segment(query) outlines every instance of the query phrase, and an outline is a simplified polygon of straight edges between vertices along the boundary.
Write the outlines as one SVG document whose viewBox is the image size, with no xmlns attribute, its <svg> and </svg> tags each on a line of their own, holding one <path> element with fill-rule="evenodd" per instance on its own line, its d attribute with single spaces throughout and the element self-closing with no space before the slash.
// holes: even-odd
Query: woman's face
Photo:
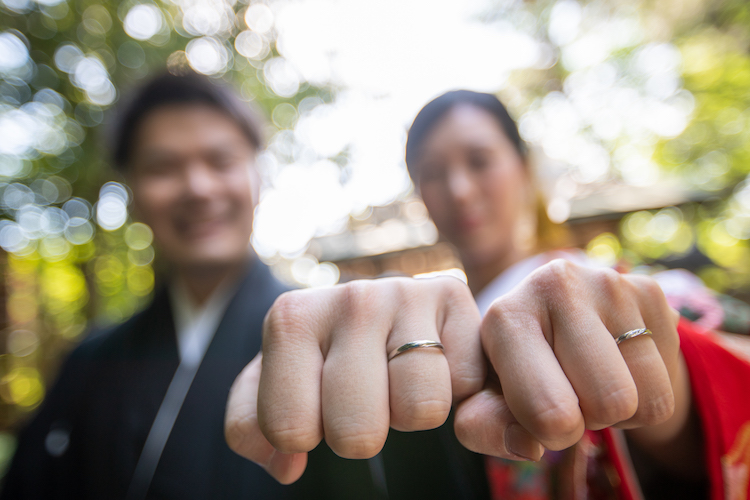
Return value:
<svg viewBox="0 0 750 500">
<path fill-rule="evenodd" d="M 512 258 L 519 250 L 519 229 L 528 222 L 530 185 L 523 160 L 494 117 L 483 109 L 468 104 L 456 106 L 443 116 L 424 141 L 415 167 L 416 177 L 415 181 L 427 208 L 439 231 L 456 246 L 466 266 L 481 265 L 499 259 Z"/>
</svg>

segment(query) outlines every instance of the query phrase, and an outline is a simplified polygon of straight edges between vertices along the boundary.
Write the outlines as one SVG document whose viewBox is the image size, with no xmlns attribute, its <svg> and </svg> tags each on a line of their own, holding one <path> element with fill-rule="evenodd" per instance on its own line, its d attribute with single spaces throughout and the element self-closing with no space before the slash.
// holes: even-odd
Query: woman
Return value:
<svg viewBox="0 0 750 500">
<path fill-rule="evenodd" d="M 583 254 L 549 249 L 562 240 L 539 207 L 529 168 L 527 150 L 513 121 L 502 104 L 495 96 L 467 91 L 454 91 L 443 95 L 426 105 L 416 117 L 409 133 L 406 149 L 406 161 L 414 183 L 440 233 L 456 247 L 464 264 L 469 286 L 483 315 L 494 300 L 508 292 L 539 266 L 559 257 L 585 263 Z M 750 405 L 718 404 L 715 393 L 725 391 L 724 402 L 742 396 L 731 388 L 731 384 L 750 374 L 750 365 L 728 353 L 712 339 L 683 322 L 680 326 L 683 353 L 690 375 L 694 405 L 699 408 L 684 427 L 700 432 L 697 416 L 702 420 L 704 449 L 683 453 L 677 442 L 663 443 L 662 449 L 632 450 L 645 489 L 660 499 L 666 495 L 703 498 L 707 496 L 703 477 L 709 477 L 711 498 L 744 498 L 748 489 L 747 472 L 750 465 Z M 487 468 L 494 497 L 499 498 L 573 498 L 585 491 L 590 499 L 638 496 L 638 489 L 625 465 L 627 452 L 608 429 L 601 432 L 588 432 L 576 447 L 557 453 L 547 453 L 541 464 L 502 462 L 488 458 Z M 699 461 L 681 460 L 664 452 L 670 445 L 675 447 L 671 455 L 705 453 L 707 466 L 704 470 Z"/>
<path fill-rule="evenodd" d="M 540 249 L 554 248 L 565 243 L 565 231 L 551 223 L 540 203 L 531 179 L 526 148 L 513 121 L 495 96 L 467 91 L 455 91 L 443 95 L 425 106 L 416 118 L 410 130 L 406 150 L 406 158 L 410 173 L 438 229 L 459 251 L 471 288 L 484 312 L 491 301 L 506 290 L 484 290 L 494 278 Z M 552 252 L 544 261 L 560 257 L 560 252 Z M 534 259 L 535 267 L 544 263 L 539 259 Z M 488 301 L 482 300 L 484 295 L 494 295 Z M 581 257 L 567 252 L 567 258 Z M 518 276 L 525 277 L 530 268 Z"/>
<path fill-rule="evenodd" d="M 263 350 L 236 379 L 227 404 L 225 431 L 230 448 L 262 466 L 281 483 L 293 483 L 306 471 L 309 452 L 324 440 L 334 453 L 348 459 L 376 458 L 369 481 L 394 498 L 486 498 L 487 475 L 495 498 L 640 498 L 623 435 L 611 428 L 629 429 L 627 437 L 644 456 L 634 459 L 657 477 L 655 497 L 704 495 L 700 488 L 678 489 L 684 477 L 709 478 L 711 499 L 746 498 L 750 465 L 750 404 L 746 388 L 750 365 L 718 345 L 711 334 L 676 318 L 659 286 L 652 279 L 572 264 L 558 259 L 534 269 L 559 252 L 535 253 L 533 194 L 518 130 L 499 102 L 491 96 L 458 91 L 439 98 L 420 112 L 410 133 L 406 161 L 440 231 L 455 244 L 465 262 L 469 284 L 478 301 L 492 301 L 481 319 L 470 290 L 456 279 L 413 280 L 402 278 L 355 281 L 333 287 L 287 292 L 274 303 L 264 321 Z M 519 469 L 478 455 L 467 456 L 458 443 L 475 452 L 521 460 L 546 462 Z M 453 411 L 453 425 L 443 425 Z M 681 479 L 665 482 L 667 474 Z M 373 497 L 364 493 L 346 498 Z M 347 479 L 343 472 L 332 479 Z"/>
</svg>

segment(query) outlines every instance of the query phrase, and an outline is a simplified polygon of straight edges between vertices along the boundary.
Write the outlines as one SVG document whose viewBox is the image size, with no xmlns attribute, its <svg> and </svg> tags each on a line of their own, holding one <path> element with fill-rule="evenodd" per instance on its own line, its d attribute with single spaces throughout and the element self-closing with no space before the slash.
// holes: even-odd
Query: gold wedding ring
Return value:
<svg viewBox="0 0 750 500">
<path fill-rule="evenodd" d="M 390 352 L 388 356 L 388 361 L 390 361 L 397 356 L 402 354 L 410 350 L 418 348 L 437 348 L 444 352 L 444 346 L 439 342 L 434 341 L 430 340 L 419 340 L 406 343 L 395 349 Z"/>
<path fill-rule="evenodd" d="M 631 330 L 619 336 L 616 340 L 616 344 L 618 345 L 626 340 L 627 340 L 643 335 L 647 335 L 651 336 L 652 332 L 647 328 L 640 328 L 638 329 Z"/>
</svg>

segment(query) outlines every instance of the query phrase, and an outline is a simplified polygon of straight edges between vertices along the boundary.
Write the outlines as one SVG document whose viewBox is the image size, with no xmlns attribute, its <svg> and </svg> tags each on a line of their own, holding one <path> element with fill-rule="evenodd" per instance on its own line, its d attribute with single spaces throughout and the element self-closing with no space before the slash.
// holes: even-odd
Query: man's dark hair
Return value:
<svg viewBox="0 0 750 500">
<path fill-rule="evenodd" d="M 430 133 L 443 117 L 456 106 L 463 105 L 470 105 L 486 111 L 494 117 L 521 157 L 525 159 L 527 155 L 527 146 L 520 136 L 515 122 L 510 116 L 506 108 L 495 95 L 464 90 L 456 90 L 441 95 L 424 106 L 417 115 L 408 133 L 405 157 L 408 169 L 412 178 L 416 183 L 415 172 L 415 166 L 420 148 Z"/>
<path fill-rule="evenodd" d="M 117 111 L 111 129 L 111 142 L 114 165 L 120 171 L 126 170 L 131 159 L 137 130 L 147 116 L 155 110 L 164 106 L 181 105 L 206 105 L 212 107 L 235 121 L 251 144 L 258 150 L 262 149 L 263 143 L 261 122 L 248 103 L 244 101 L 229 87 L 212 81 L 208 78 L 193 72 L 183 75 L 176 75 L 165 72 L 150 80 L 124 100 Z"/>
</svg>

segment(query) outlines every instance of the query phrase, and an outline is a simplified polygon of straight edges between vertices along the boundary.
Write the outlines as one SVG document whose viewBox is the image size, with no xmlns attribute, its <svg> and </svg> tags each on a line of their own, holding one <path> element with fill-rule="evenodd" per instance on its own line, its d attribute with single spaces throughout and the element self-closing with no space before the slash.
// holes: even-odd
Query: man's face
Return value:
<svg viewBox="0 0 750 500">
<path fill-rule="evenodd" d="M 254 165 L 255 149 L 235 122 L 224 114 L 208 106 L 190 104 L 166 106 L 155 110 L 146 116 L 136 132 L 132 160 L 128 173 L 128 182 L 132 189 L 134 210 L 137 217 L 152 228 L 156 242 L 164 258 L 180 269 L 206 269 L 234 264 L 247 258 L 255 204 L 258 200 L 259 178 Z"/>
</svg>

